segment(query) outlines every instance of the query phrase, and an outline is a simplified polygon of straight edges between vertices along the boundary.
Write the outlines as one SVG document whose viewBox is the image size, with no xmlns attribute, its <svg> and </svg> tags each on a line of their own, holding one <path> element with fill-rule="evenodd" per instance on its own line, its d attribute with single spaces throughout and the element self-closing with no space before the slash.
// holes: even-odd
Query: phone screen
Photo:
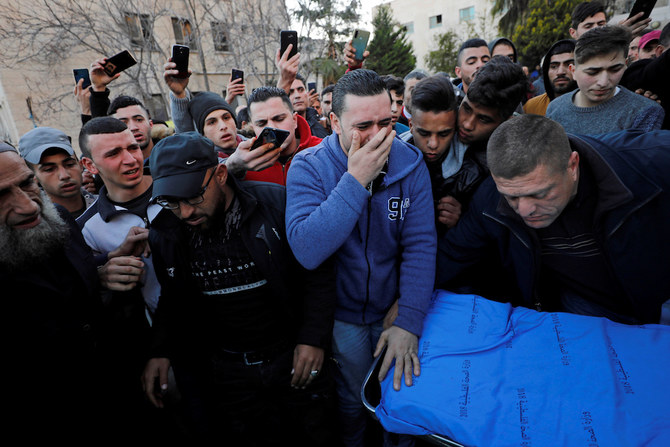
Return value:
<svg viewBox="0 0 670 447">
<path fill-rule="evenodd" d="M 244 81 L 244 73 L 242 70 L 236 69 L 233 68 L 231 71 L 231 80 L 240 79 L 241 79 L 242 84 Z"/>
</svg>

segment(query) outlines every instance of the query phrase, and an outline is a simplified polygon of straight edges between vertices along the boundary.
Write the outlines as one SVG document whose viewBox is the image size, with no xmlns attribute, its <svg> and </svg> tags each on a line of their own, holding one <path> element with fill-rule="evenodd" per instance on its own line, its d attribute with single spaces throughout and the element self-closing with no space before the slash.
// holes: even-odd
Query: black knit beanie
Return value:
<svg viewBox="0 0 670 447">
<path fill-rule="evenodd" d="M 237 122 L 234 109 L 218 94 L 211 92 L 199 92 L 193 97 L 189 103 L 189 111 L 199 133 L 204 136 L 203 130 L 206 117 L 213 111 L 223 109 L 229 112 L 235 121 L 237 128 Z"/>
</svg>

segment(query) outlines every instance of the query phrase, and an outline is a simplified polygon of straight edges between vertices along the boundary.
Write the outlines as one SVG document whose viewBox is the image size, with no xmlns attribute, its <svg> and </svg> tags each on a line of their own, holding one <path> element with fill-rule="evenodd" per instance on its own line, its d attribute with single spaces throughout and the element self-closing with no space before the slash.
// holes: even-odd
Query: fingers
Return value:
<svg viewBox="0 0 670 447">
<path fill-rule="evenodd" d="M 324 350 L 313 346 L 303 345 L 297 345 L 294 350 L 291 386 L 295 388 L 305 388 L 318 377 L 323 366 Z"/>
<path fill-rule="evenodd" d="M 127 256 L 119 256 L 111 259 L 102 267 L 98 271 L 101 283 L 107 289 L 119 291 L 126 291 L 131 290 L 135 287 L 142 276 L 143 272 L 144 264 L 139 258 Z"/>
</svg>

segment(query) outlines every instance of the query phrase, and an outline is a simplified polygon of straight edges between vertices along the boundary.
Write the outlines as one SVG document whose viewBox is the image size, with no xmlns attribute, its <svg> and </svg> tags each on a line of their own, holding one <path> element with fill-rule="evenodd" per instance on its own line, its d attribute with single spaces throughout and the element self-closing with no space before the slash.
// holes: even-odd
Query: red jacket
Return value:
<svg viewBox="0 0 670 447">
<path fill-rule="evenodd" d="M 287 173 L 293 156 L 303 149 L 318 145 L 323 139 L 312 135 L 309 125 L 306 120 L 296 113 L 297 127 L 295 137 L 300 139 L 300 145 L 292 156 L 283 164 L 278 160 L 272 166 L 261 171 L 247 171 L 244 180 L 262 181 L 276 183 L 285 186 Z"/>
</svg>

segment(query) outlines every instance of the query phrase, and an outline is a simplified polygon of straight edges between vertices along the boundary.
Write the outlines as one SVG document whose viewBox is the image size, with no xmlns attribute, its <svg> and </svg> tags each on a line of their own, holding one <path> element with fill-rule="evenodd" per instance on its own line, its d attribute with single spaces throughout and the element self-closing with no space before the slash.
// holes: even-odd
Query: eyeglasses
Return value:
<svg viewBox="0 0 670 447">
<path fill-rule="evenodd" d="M 166 197 L 162 196 L 156 199 L 156 203 L 160 206 L 166 209 L 173 210 L 179 208 L 181 202 L 185 203 L 189 205 L 198 205 L 204 201 L 204 195 L 210 182 L 214 176 L 215 170 L 213 170 L 209 178 L 198 194 L 190 198 L 184 199 L 178 198 Z"/>
</svg>

